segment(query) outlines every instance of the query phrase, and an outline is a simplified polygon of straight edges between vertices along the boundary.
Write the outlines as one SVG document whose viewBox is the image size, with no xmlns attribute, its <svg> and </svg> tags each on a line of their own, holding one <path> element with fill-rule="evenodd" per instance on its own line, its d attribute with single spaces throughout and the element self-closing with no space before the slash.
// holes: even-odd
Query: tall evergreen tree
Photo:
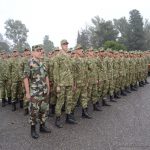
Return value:
<svg viewBox="0 0 150 150">
<path fill-rule="evenodd" d="M 46 51 L 52 51 L 54 48 L 54 44 L 50 39 L 49 41 L 49 36 L 47 35 L 45 35 L 43 41 L 43 46 Z"/>
<path fill-rule="evenodd" d="M 130 14 L 129 23 L 129 28 L 130 30 L 128 38 L 129 45 L 129 49 L 132 50 L 143 50 L 144 48 L 144 37 L 143 22 L 143 18 L 138 10 L 134 9 L 135 10 L 132 10 L 128 13 Z"/>
</svg>

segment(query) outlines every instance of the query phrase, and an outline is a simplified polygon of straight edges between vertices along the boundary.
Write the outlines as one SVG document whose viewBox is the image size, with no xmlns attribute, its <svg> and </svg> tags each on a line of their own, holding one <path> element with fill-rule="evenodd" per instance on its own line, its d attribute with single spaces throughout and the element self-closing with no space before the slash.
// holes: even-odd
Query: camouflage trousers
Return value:
<svg viewBox="0 0 150 150">
<path fill-rule="evenodd" d="M 109 89 L 109 82 L 107 78 L 105 81 L 104 79 L 102 90 L 102 97 L 103 97 L 107 96 Z"/>
<path fill-rule="evenodd" d="M 104 81 L 100 80 L 102 81 L 99 81 L 98 88 L 98 98 L 101 99 L 103 94 L 102 91 L 103 93 L 103 87 Z"/>
<path fill-rule="evenodd" d="M 125 89 L 126 83 L 126 75 L 122 75 L 124 76 L 121 76 L 120 85 L 120 87 L 123 91 Z"/>
<path fill-rule="evenodd" d="M 119 81 L 119 76 L 117 76 L 114 78 L 114 82 L 115 90 L 113 91 L 118 92 L 120 91 L 120 81 L 119 83 L 120 79 Z"/>
<path fill-rule="evenodd" d="M 61 91 L 57 92 L 57 100 L 55 108 L 55 113 L 57 117 L 62 115 L 61 114 L 61 113 L 63 105 L 65 104 L 65 110 L 66 114 L 70 114 L 71 112 L 72 107 L 73 95 L 72 86 L 62 86 L 61 85 L 60 90 Z"/>
<path fill-rule="evenodd" d="M 7 97 L 11 97 L 11 81 L 9 80 L 5 80 L 1 82 L 1 98 L 6 98 L 6 96 L 7 94 Z"/>
<path fill-rule="evenodd" d="M 20 100 L 24 100 L 23 99 L 24 94 L 23 96 L 22 82 L 20 81 L 16 82 L 12 82 L 11 91 L 12 102 L 16 102 L 17 98 Z"/>
<path fill-rule="evenodd" d="M 96 84 L 89 84 L 87 90 L 88 95 L 87 93 L 88 99 L 88 101 L 92 101 L 93 105 L 94 104 L 99 100 L 98 89 L 98 85 Z"/>
<path fill-rule="evenodd" d="M 115 90 L 115 83 L 113 78 L 112 78 L 108 80 L 109 84 L 109 88 L 108 93 L 109 95 L 113 96 L 113 94 Z"/>
<path fill-rule="evenodd" d="M 126 87 L 130 86 L 130 74 L 129 71 L 126 75 L 126 81 L 125 85 Z"/>
<path fill-rule="evenodd" d="M 42 100 L 38 100 L 34 99 L 34 96 L 33 98 L 32 96 L 31 101 L 29 101 L 29 109 L 30 115 L 29 122 L 32 126 L 33 125 L 37 124 L 37 122 L 40 122 L 40 124 L 46 123 L 45 122 L 47 118 L 47 114 L 49 109 L 49 105 L 47 100 L 46 99 Z"/>
<path fill-rule="evenodd" d="M 51 91 L 50 92 L 50 102 L 48 102 L 52 105 L 55 105 L 57 100 L 56 86 L 54 85 L 50 87 Z"/>
<path fill-rule="evenodd" d="M 74 110 L 76 106 L 78 101 L 79 101 L 81 106 L 83 109 L 88 107 L 87 91 L 87 86 L 83 86 L 77 85 L 77 89 L 76 90 L 73 94 L 72 110 L 73 111 Z"/>
</svg>

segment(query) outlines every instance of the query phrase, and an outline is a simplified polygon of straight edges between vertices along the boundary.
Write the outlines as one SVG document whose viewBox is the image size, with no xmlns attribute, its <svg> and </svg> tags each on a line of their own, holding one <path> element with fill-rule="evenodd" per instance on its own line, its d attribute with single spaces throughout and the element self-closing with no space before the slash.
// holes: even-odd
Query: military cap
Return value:
<svg viewBox="0 0 150 150">
<path fill-rule="evenodd" d="M 61 45 L 65 44 L 69 44 L 67 40 L 66 39 L 62 39 L 64 40 L 61 40 Z"/>
<path fill-rule="evenodd" d="M 27 48 L 25 48 L 24 51 L 31 51 Z"/>
<path fill-rule="evenodd" d="M 90 51 L 94 51 L 93 47 L 91 47 L 87 50 Z"/>
<path fill-rule="evenodd" d="M 124 53 L 124 51 L 123 50 L 119 50 L 120 53 Z"/>
<path fill-rule="evenodd" d="M 60 50 L 59 47 L 55 47 L 54 50 L 55 51 L 59 51 Z"/>
<path fill-rule="evenodd" d="M 71 53 L 73 51 L 69 50 L 68 49 L 67 53 Z"/>
<path fill-rule="evenodd" d="M 5 54 L 7 52 L 4 50 L 2 50 L 0 54 L 1 55 Z"/>
<path fill-rule="evenodd" d="M 106 50 L 102 49 L 99 49 L 99 52 L 104 52 Z"/>
<path fill-rule="evenodd" d="M 43 49 L 41 44 L 36 45 L 32 46 L 32 51 L 41 50 Z"/>
<path fill-rule="evenodd" d="M 75 50 L 82 49 L 82 48 L 81 44 L 77 44 L 75 48 Z"/>
<path fill-rule="evenodd" d="M 1 53 L 6 53 L 6 51 L 4 50 L 2 50 Z"/>
<path fill-rule="evenodd" d="M 75 54 L 76 53 L 74 49 L 71 53 L 71 54 Z"/>
<path fill-rule="evenodd" d="M 17 52 L 19 50 L 15 49 L 14 48 L 13 52 Z"/>
</svg>

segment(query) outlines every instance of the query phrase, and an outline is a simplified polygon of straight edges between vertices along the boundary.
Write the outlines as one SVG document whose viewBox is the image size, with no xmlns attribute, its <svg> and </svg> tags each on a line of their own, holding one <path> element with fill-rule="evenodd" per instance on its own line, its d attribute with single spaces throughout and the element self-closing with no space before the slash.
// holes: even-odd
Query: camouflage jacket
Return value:
<svg viewBox="0 0 150 150">
<path fill-rule="evenodd" d="M 48 76 L 46 68 L 44 64 L 43 63 L 32 58 L 33 59 L 30 59 L 25 67 L 24 74 L 24 79 L 26 76 L 29 80 L 30 84 L 30 91 L 31 97 L 34 97 L 35 99 L 42 100 L 47 93 L 48 92 L 48 88 L 46 82 L 46 77 Z"/>
<path fill-rule="evenodd" d="M 53 77 L 54 81 L 54 85 L 55 84 L 59 86 L 72 86 L 73 84 L 73 74 L 72 61 L 70 57 L 70 56 L 60 53 L 61 54 L 59 54 L 53 58 L 53 64 L 54 66 L 53 71 L 54 79 Z"/>
</svg>

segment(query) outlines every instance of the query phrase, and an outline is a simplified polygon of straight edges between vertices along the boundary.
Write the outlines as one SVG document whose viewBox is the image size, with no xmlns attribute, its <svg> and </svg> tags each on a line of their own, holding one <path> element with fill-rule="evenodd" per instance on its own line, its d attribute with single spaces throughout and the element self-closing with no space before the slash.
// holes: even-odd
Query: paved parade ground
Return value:
<svg viewBox="0 0 150 150">
<path fill-rule="evenodd" d="M 13 113 L 10 106 L 6 106 L 5 108 L 0 107 L 0 150 L 150 150 L 150 83 L 143 88 L 139 88 L 138 91 L 132 93 L 125 97 L 120 98 L 117 103 L 110 103 L 113 105 L 110 107 L 103 107 L 103 112 L 93 112 L 90 106 L 90 113 L 92 114 L 93 118 L 89 120 L 81 118 L 81 110 L 79 107 L 76 112 L 76 118 L 78 121 L 78 125 L 71 125 L 65 124 L 63 129 L 59 129 L 54 126 L 54 118 L 49 118 L 47 124 L 51 128 L 52 132 L 51 134 L 40 134 L 40 138 L 36 140 L 30 137 L 30 127 L 28 123 L 28 116 L 25 117 L 23 114 L 23 110 L 20 109 Z"/>
</svg>

